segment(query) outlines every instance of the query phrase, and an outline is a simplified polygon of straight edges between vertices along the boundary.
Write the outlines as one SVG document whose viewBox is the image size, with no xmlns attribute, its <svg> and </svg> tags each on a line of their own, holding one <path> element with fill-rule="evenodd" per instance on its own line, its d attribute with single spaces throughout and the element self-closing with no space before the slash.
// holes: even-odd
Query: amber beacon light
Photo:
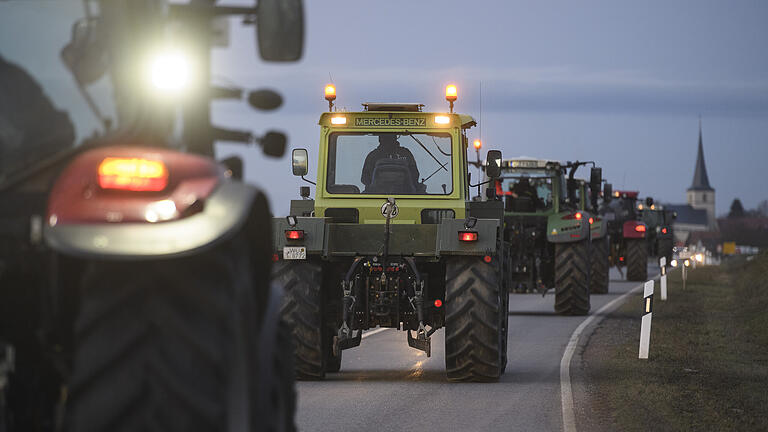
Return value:
<svg viewBox="0 0 768 432">
<path fill-rule="evenodd" d="M 457 87 L 454 85 L 448 85 L 447 87 L 446 85 L 445 96 L 447 101 L 449 102 L 450 112 L 453 113 L 453 109 L 454 103 L 457 99 Z"/>
<path fill-rule="evenodd" d="M 332 84 L 328 84 L 327 86 L 326 84 L 324 91 L 325 99 L 328 101 L 329 105 L 329 111 L 333 111 L 333 103 L 336 98 L 336 90 L 334 85 Z"/>
</svg>

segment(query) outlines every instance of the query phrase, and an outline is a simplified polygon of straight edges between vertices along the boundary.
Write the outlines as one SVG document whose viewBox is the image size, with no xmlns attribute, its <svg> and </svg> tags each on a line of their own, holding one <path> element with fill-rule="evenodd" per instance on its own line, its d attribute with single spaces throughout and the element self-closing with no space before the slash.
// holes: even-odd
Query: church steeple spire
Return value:
<svg viewBox="0 0 768 432">
<path fill-rule="evenodd" d="M 707 173 L 703 150 L 702 128 L 701 123 L 701 118 L 699 118 L 699 129 L 698 152 L 695 169 L 693 180 L 693 182 L 689 190 L 693 190 L 710 191 L 714 190 L 710 185 Z"/>
</svg>

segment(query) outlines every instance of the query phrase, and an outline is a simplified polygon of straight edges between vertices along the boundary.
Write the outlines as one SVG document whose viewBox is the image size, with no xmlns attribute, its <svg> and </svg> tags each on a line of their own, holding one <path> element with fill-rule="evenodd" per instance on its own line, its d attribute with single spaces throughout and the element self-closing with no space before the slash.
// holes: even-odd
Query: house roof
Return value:
<svg viewBox="0 0 768 432">
<path fill-rule="evenodd" d="M 707 211 L 704 209 L 695 209 L 687 204 L 668 204 L 664 206 L 665 210 L 676 212 L 677 216 L 674 223 L 683 224 L 702 225 L 706 226 L 708 223 Z"/>
</svg>

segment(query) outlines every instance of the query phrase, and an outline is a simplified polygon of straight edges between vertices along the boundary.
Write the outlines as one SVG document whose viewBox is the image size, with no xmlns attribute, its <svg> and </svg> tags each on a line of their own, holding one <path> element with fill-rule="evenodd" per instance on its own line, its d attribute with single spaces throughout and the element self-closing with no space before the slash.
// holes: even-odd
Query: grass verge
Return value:
<svg viewBox="0 0 768 432">
<path fill-rule="evenodd" d="M 669 301 L 660 301 L 658 283 L 655 296 L 649 360 L 637 359 L 642 296 L 634 297 L 604 320 L 591 336 L 581 357 L 585 388 L 588 400 L 579 425 L 581 430 L 594 429 L 635 431 L 656 430 L 742 430 L 747 431 L 768 430 L 768 254 L 764 253 L 751 261 L 739 261 L 716 267 L 701 267 L 690 271 L 687 287 L 683 292 L 680 269 L 669 274 Z"/>
</svg>

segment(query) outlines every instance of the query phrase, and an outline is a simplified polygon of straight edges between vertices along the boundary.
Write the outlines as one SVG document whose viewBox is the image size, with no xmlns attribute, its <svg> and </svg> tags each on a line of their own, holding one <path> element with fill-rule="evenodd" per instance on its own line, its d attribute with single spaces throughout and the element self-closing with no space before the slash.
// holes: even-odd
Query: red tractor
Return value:
<svg viewBox="0 0 768 432">
<path fill-rule="evenodd" d="M 216 430 L 221 431 L 295 430 L 291 333 L 279 315 L 283 290 L 270 282 L 272 259 L 271 213 L 264 192 L 240 180 L 242 168 L 235 159 L 223 164 L 212 159 L 215 139 L 238 140 L 260 145 L 268 156 L 283 155 L 286 136 L 273 132 L 257 138 L 248 133 L 215 128 L 210 121 L 210 101 L 219 94 L 242 97 L 242 90 L 211 88 L 209 73 L 211 23 L 214 16 L 241 15 L 258 24 L 259 51 L 263 60 L 290 61 L 301 57 L 303 14 L 300 0 L 259 0 L 258 7 L 217 7 L 214 2 L 168 3 L 162 1 L 102 0 L 96 13 L 87 1 L 83 18 L 74 23 L 69 44 L 44 26 L 68 16 L 58 4 L 52 13 L 33 16 L 25 5 L 3 4 L 0 13 L 29 18 L 30 35 L 16 35 L 21 39 L 51 36 L 72 76 L 60 80 L 62 86 L 75 83 L 104 128 L 78 143 L 69 120 L 78 101 L 64 101 L 69 114 L 56 110 L 33 77 L 54 72 L 37 69 L 28 74 L 23 67 L 0 60 L 0 196 L 0 431 Z M 116 119 L 108 119 L 89 95 L 88 85 L 107 75 L 112 86 Z M 188 61 L 183 61 L 175 51 L 153 52 L 172 28 L 186 33 Z M 183 137 L 171 136 L 179 110 L 183 119 Z M 44 52 L 34 52 L 32 66 L 52 60 Z M 250 105 L 264 105 L 263 93 L 251 92 Z M 188 82 L 183 102 L 178 92 Z"/>
<path fill-rule="evenodd" d="M 634 281 L 646 281 L 648 273 L 647 269 L 648 251 L 646 244 L 647 225 L 641 220 L 642 216 L 637 210 L 638 191 L 612 191 L 611 185 L 606 185 L 605 204 L 601 212 L 605 215 L 604 219 L 608 221 L 608 229 L 610 240 L 610 259 L 611 265 L 615 266 L 621 271 L 625 266 L 627 280 Z"/>
</svg>

